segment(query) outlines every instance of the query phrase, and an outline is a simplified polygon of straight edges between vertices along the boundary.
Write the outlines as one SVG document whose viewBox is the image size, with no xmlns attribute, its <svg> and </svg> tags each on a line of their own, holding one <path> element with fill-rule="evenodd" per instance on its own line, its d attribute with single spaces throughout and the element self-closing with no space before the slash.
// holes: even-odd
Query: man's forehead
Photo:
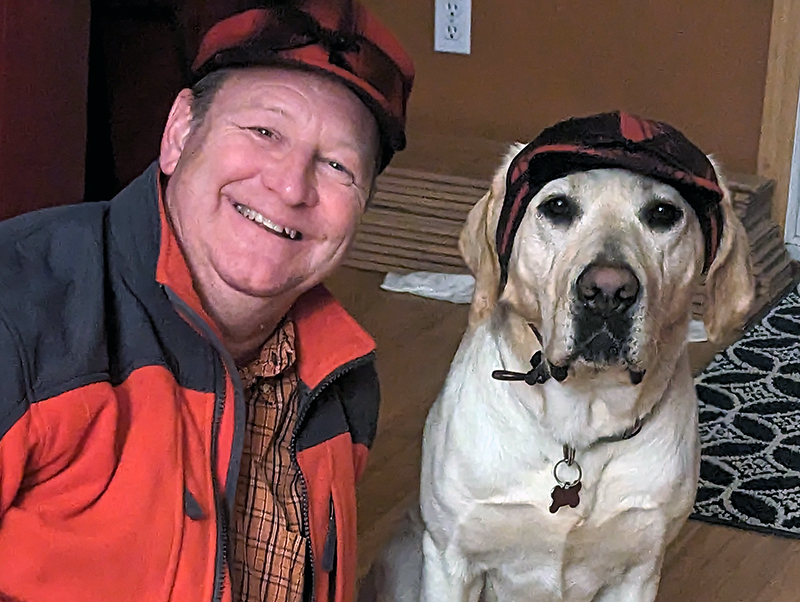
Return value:
<svg viewBox="0 0 800 602">
<path fill-rule="evenodd" d="M 282 116 L 299 119 L 308 118 L 308 109 L 318 114 L 322 108 L 325 115 L 336 115 L 342 120 L 350 123 L 359 131 L 367 123 L 375 122 L 374 115 L 358 96 L 345 85 L 324 75 L 301 69 L 253 67 L 234 71 L 223 83 L 216 96 L 215 101 L 220 100 L 218 109 L 267 110 Z"/>
<path fill-rule="evenodd" d="M 344 85 L 327 77 L 307 70 L 278 67 L 251 67 L 232 71 L 221 87 L 220 92 L 235 93 L 243 94 L 250 101 L 254 103 L 262 102 L 277 94 L 323 94 L 341 97 L 350 97 L 359 104 L 364 105 L 357 96 Z"/>
<path fill-rule="evenodd" d="M 303 69 L 259 66 L 233 70 L 228 74 L 215 94 L 209 110 L 212 121 L 224 122 L 236 115 L 243 116 L 250 115 L 256 119 L 272 116 L 303 127 L 310 126 L 325 132 L 327 142 L 331 147 L 348 148 L 359 154 L 377 155 L 379 148 L 378 126 L 373 114 L 358 96 L 344 84 L 327 76 Z M 270 126 L 270 123 L 248 123 L 244 125 Z"/>
</svg>

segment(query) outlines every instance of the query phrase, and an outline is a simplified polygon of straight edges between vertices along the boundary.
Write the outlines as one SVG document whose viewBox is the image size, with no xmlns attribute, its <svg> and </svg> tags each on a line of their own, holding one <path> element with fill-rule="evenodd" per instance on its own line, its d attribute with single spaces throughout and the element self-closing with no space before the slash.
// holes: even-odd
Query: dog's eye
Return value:
<svg viewBox="0 0 800 602">
<path fill-rule="evenodd" d="M 540 215 L 557 225 L 564 226 L 569 226 L 578 214 L 578 208 L 575 202 L 567 197 L 563 196 L 556 196 L 545 201 L 538 206 L 538 211 Z"/>
<path fill-rule="evenodd" d="M 643 222 L 650 228 L 657 231 L 667 231 L 677 224 L 681 219 L 683 215 L 682 210 L 674 205 L 663 201 L 655 201 L 643 210 L 642 215 Z"/>
</svg>

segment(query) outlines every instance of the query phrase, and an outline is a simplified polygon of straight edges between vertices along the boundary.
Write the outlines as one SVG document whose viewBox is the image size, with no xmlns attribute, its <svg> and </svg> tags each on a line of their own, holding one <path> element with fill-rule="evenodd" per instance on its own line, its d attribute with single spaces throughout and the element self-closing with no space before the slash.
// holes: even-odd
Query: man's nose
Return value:
<svg viewBox="0 0 800 602">
<path fill-rule="evenodd" d="M 316 161 L 313 153 L 299 149 L 292 149 L 283 154 L 270 168 L 263 170 L 262 177 L 266 186 L 276 192 L 287 205 L 315 205 L 318 201 L 316 182 Z"/>
</svg>

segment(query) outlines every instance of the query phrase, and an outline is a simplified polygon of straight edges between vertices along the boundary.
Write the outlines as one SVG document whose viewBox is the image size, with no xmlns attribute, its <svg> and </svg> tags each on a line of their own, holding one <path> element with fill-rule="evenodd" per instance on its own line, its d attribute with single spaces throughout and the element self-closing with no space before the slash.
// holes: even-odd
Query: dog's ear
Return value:
<svg viewBox="0 0 800 602">
<path fill-rule="evenodd" d="M 497 301 L 499 277 L 499 265 L 495 245 L 495 231 L 492 226 L 490 217 L 493 204 L 497 202 L 494 184 L 490 189 L 476 204 L 470 211 L 459 238 L 459 250 L 466 264 L 475 278 L 475 286 L 469 314 L 469 327 L 474 326 L 490 315 Z M 502 196 L 498 202 L 502 203 Z"/>
<path fill-rule="evenodd" d="M 489 190 L 475 205 L 469 213 L 459 239 L 459 250 L 465 262 L 475 278 L 475 287 L 469 317 L 469 326 L 473 327 L 490 315 L 497 302 L 500 270 L 496 248 L 496 229 L 505 194 L 506 175 L 510 162 L 525 145 L 515 144 L 509 148 L 500 168 L 496 172 Z"/>
<path fill-rule="evenodd" d="M 724 182 L 717 163 L 712 159 L 713 164 L 724 194 L 721 206 L 723 216 L 722 239 L 714 260 L 709 268 L 705 281 L 706 296 L 704 311 L 704 321 L 709 337 L 712 341 L 720 340 L 734 329 L 739 328 L 749 311 L 754 298 L 754 281 L 751 271 L 749 256 L 749 242 L 744 228 L 734 211 L 730 192 Z"/>
</svg>

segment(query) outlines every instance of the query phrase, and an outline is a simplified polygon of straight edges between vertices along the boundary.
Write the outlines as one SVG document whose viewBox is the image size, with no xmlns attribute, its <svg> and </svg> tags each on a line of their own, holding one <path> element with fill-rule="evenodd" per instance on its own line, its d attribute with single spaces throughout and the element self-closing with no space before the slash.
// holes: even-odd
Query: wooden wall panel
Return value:
<svg viewBox="0 0 800 602">
<path fill-rule="evenodd" d="M 758 174 L 777 180 L 772 205 L 772 215 L 775 221 L 785 227 L 788 194 L 800 83 L 800 0 L 774 0 L 768 67 L 766 78 L 763 118 L 758 157 Z"/>
<path fill-rule="evenodd" d="M 707 152 L 714 153 L 733 171 L 755 173 L 756 168 L 772 9 L 771 0 L 738 0 L 685 2 L 618 0 L 554 0 L 549 2 L 473 0 L 472 55 L 465 56 L 433 52 L 433 0 L 365 0 L 407 46 L 416 63 L 418 76 L 410 105 L 411 148 L 432 146 L 423 139 L 432 136 L 441 138 L 433 145 L 459 156 L 460 141 L 530 139 L 544 127 L 562 118 L 619 108 L 669 122 L 686 133 Z"/>
</svg>

